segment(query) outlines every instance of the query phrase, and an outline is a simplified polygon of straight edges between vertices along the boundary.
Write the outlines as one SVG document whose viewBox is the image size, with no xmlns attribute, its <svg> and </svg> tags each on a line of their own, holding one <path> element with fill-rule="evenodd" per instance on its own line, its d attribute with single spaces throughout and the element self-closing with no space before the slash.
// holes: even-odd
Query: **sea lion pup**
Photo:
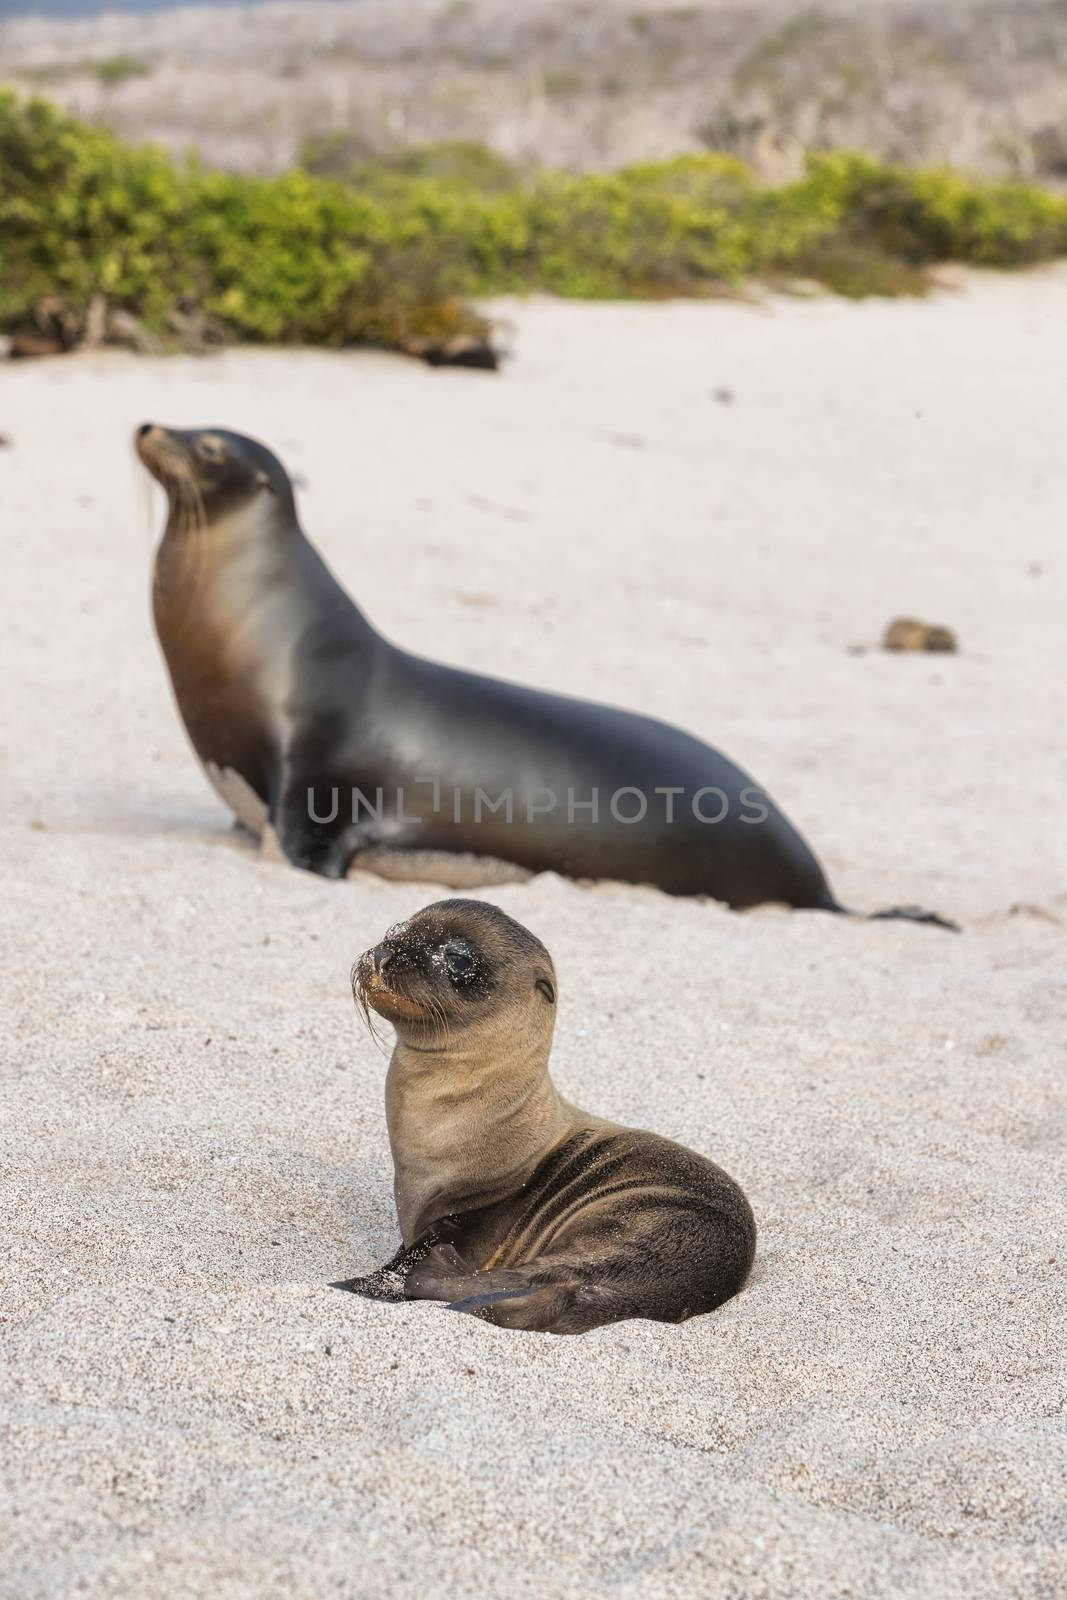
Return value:
<svg viewBox="0 0 1067 1600">
<path fill-rule="evenodd" d="M 378 1271 L 334 1286 L 374 1298 L 440 1300 L 500 1326 L 565 1334 L 632 1317 L 676 1322 L 710 1311 L 741 1290 L 753 1259 L 756 1223 L 740 1187 L 711 1161 L 657 1135 L 616 1125 L 582 1111 L 561 1098 L 548 1072 L 555 1015 L 556 979 L 550 954 L 532 934 L 493 905 L 452 898 L 430 906 L 390 931 L 353 968 L 353 988 L 366 1016 L 371 1008 L 392 1023 L 397 1036 L 386 1079 L 386 1110 L 403 1247 Z"/>
<path fill-rule="evenodd" d="M 260 443 L 223 430 L 181 432 L 145 424 L 135 438 L 140 458 L 167 491 L 170 512 L 155 563 L 154 616 L 179 711 L 210 780 L 244 825 L 277 844 L 291 864 L 328 877 L 342 878 L 352 863 L 375 867 L 375 853 L 414 853 L 410 877 L 419 874 L 419 858 L 459 854 L 572 877 L 648 883 L 674 894 L 708 895 L 738 910 L 769 901 L 836 912 L 840 908 L 811 849 L 766 793 L 721 753 L 676 728 L 623 710 L 550 694 L 440 665 L 398 649 L 377 633 L 343 591 L 301 529 L 290 480 L 278 459 Z M 936 922 L 931 914 L 900 908 L 886 914 Z"/>
</svg>

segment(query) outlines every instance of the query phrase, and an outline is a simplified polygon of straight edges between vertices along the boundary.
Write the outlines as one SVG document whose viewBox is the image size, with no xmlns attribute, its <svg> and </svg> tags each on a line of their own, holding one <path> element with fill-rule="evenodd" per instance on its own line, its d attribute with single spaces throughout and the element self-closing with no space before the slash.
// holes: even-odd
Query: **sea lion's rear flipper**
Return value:
<svg viewBox="0 0 1067 1600">
<path fill-rule="evenodd" d="M 607 1286 L 590 1281 L 588 1272 L 569 1263 L 536 1260 L 521 1267 L 472 1271 L 451 1245 L 438 1245 L 409 1274 L 404 1288 L 407 1298 L 443 1301 L 453 1310 L 471 1314 L 500 1327 L 565 1334 L 583 1332 L 623 1315 L 617 1298 Z"/>
<path fill-rule="evenodd" d="M 960 925 L 936 913 L 917 906 L 895 906 L 870 914 L 866 920 L 902 920 L 939 927 L 948 931 L 961 932 Z"/>
<path fill-rule="evenodd" d="M 895 906 L 871 913 L 858 912 L 838 903 L 829 888 L 813 909 L 870 921 L 885 920 L 901 920 L 941 928 L 948 931 L 961 932 L 960 925 L 936 913 L 915 905 Z"/>
<path fill-rule="evenodd" d="M 582 1333 L 617 1319 L 623 1314 L 617 1299 L 608 1288 L 573 1278 L 570 1283 L 555 1282 L 530 1285 L 471 1295 L 467 1299 L 450 1302 L 449 1309 L 474 1315 L 497 1326 L 520 1330 L 549 1332 L 560 1335 Z"/>
</svg>

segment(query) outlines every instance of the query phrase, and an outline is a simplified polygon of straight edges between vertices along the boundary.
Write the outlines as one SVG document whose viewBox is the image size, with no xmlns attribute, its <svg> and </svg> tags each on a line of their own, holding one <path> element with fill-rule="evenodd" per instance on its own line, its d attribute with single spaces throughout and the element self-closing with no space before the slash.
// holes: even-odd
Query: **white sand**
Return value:
<svg viewBox="0 0 1067 1600">
<path fill-rule="evenodd" d="M 370 355 L 242 353 L 200 362 L 87 357 L 0 371 L 0 490 L 8 628 L 3 673 L 4 952 L 2 1509 L 0 1593 L 9 1596 L 586 1596 L 1061 1597 L 1067 1590 L 1064 1264 L 1067 1260 L 1067 866 L 1063 814 L 1067 712 L 1064 373 L 1067 272 L 985 281 L 923 304 L 613 307 L 533 304 L 516 313 L 518 359 L 500 380 Z M 555 1071 L 566 1092 L 597 1111 L 675 1136 L 721 1160 L 747 1187 L 762 1230 L 752 1285 L 723 1311 L 678 1329 L 632 1322 L 570 1341 L 503 1332 L 432 1306 L 378 1307 L 324 1287 L 385 1257 L 395 1237 L 382 1102 L 383 1062 L 359 1027 L 346 987 L 351 958 L 436 891 L 366 878 L 335 886 L 262 861 L 236 836 L 193 761 L 173 710 L 146 608 L 151 535 L 127 434 L 140 419 L 228 425 L 265 436 L 303 478 L 306 527 L 383 630 L 432 655 L 661 713 L 703 734 L 753 769 L 818 847 L 841 897 L 862 908 L 915 898 L 963 920 L 964 936 L 771 910 L 744 917 L 645 890 L 538 880 L 493 896 L 550 944 L 562 984 Z M 952 659 L 849 654 L 902 610 L 958 628 L 964 652 Z"/>
</svg>

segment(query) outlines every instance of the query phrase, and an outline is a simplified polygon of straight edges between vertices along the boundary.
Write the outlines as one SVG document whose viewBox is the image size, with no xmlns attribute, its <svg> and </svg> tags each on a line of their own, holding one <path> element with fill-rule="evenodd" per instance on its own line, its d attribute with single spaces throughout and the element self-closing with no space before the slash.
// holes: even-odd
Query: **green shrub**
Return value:
<svg viewBox="0 0 1067 1600">
<path fill-rule="evenodd" d="M 249 340 L 336 343 L 364 339 L 393 344 L 479 326 L 476 317 L 464 314 L 435 255 L 436 230 L 449 231 L 448 209 L 413 197 L 391 207 L 346 185 L 296 171 L 278 178 L 251 178 L 205 171 L 194 163 L 180 165 L 152 147 L 127 147 L 105 132 L 73 122 L 40 101 L 20 102 L 12 94 L 0 94 L 0 326 L 15 327 L 45 298 L 57 297 L 82 316 L 95 292 L 158 329 L 175 308 L 197 308 L 222 320 L 236 336 Z"/>
<path fill-rule="evenodd" d="M 101 84 L 107 87 L 115 87 L 128 80 L 151 75 L 152 70 L 149 64 L 139 58 L 126 55 L 120 55 L 92 61 L 91 70 Z"/>
<path fill-rule="evenodd" d="M 56 295 L 80 310 L 98 290 L 151 321 L 159 321 L 170 303 L 191 286 L 191 272 L 180 242 L 188 211 L 188 197 L 182 176 L 165 154 L 146 148 L 126 148 L 106 133 L 62 118 L 41 100 L 20 103 L 12 94 L 0 94 L 0 317 L 7 325 L 26 315 L 43 297 Z"/>
<path fill-rule="evenodd" d="M 24 80 L 45 84 L 62 82 L 81 76 L 95 77 L 104 87 L 113 87 L 133 78 L 151 76 L 152 66 L 143 59 L 126 55 L 119 55 L 114 57 L 65 59 L 19 69 L 18 76 Z"/>
<path fill-rule="evenodd" d="M 801 180 L 774 189 L 757 187 L 742 164 L 721 155 L 701 154 L 594 175 L 522 170 L 475 146 L 451 143 L 374 159 L 343 141 L 321 142 L 306 154 L 320 169 L 262 178 L 211 172 L 63 117 L 45 103 L 0 92 L 0 326 L 14 327 L 47 298 L 56 297 L 80 317 L 96 292 L 158 330 L 175 310 L 198 310 L 222 321 L 239 338 L 267 342 L 408 344 L 477 326 L 461 297 L 535 288 L 575 297 L 709 293 L 751 279 L 814 278 L 845 294 L 916 292 L 928 267 L 947 259 L 1005 268 L 1067 254 L 1067 199 L 1028 185 L 979 183 L 954 172 L 907 171 L 853 155 L 813 155 Z"/>
<path fill-rule="evenodd" d="M 356 136 L 345 132 L 332 132 L 306 140 L 300 150 L 299 165 L 316 175 L 342 178 L 355 188 L 394 189 L 406 180 L 422 178 L 471 188 L 487 194 L 517 187 L 522 181 L 522 171 L 483 145 L 467 141 L 446 141 L 385 153 L 372 150 Z"/>
</svg>

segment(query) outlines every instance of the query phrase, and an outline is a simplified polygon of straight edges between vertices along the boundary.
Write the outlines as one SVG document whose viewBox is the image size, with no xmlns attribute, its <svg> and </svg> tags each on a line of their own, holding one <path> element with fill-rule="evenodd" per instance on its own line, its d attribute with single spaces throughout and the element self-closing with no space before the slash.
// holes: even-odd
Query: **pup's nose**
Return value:
<svg viewBox="0 0 1067 1600">
<path fill-rule="evenodd" d="M 144 423 L 137 429 L 137 436 L 139 440 L 143 440 L 154 431 L 155 425 L 150 423 Z"/>
</svg>

